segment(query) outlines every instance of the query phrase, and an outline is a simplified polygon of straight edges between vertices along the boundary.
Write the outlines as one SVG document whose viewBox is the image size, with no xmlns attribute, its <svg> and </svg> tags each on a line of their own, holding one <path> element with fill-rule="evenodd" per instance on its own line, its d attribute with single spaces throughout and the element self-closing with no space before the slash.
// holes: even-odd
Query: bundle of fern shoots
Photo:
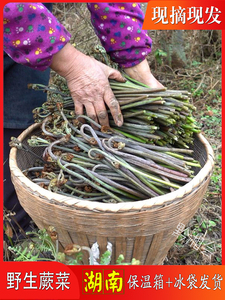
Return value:
<svg viewBox="0 0 225 300">
<path fill-rule="evenodd" d="M 191 95 L 188 91 L 168 90 L 166 88 L 154 89 L 132 79 L 125 74 L 127 81 L 123 84 L 110 79 L 110 85 L 116 98 L 119 102 L 124 119 L 122 127 L 116 127 L 110 114 L 110 127 L 101 126 L 85 115 L 75 116 L 74 103 L 64 79 L 59 76 L 54 85 L 45 86 L 33 83 L 30 87 L 36 90 L 42 90 L 48 93 L 48 101 L 33 111 L 35 122 L 41 123 L 41 135 L 32 137 L 28 140 L 30 147 L 43 147 L 42 165 L 38 166 L 33 166 L 23 171 L 33 182 L 50 191 L 76 198 L 81 200 L 113 203 L 142 200 L 166 194 L 175 190 L 192 180 L 196 171 L 202 166 L 194 159 L 192 147 L 195 134 L 200 132 L 193 116 L 195 108 L 191 102 Z"/>
</svg>

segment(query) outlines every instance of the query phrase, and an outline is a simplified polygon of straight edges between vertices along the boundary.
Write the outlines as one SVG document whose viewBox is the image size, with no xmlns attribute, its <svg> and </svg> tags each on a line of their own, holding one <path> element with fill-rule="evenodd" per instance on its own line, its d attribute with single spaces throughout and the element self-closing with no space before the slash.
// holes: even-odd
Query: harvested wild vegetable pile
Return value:
<svg viewBox="0 0 225 300">
<path fill-rule="evenodd" d="M 43 158 L 45 162 L 42 166 L 32 167 L 23 171 L 34 182 L 51 191 L 61 194 L 91 201 L 116 202 L 141 200 L 165 194 L 179 188 L 191 180 L 193 176 L 192 166 L 201 167 L 199 163 L 192 157 L 193 151 L 188 148 L 193 141 L 193 132 L 200 132 L 196 126 L 192 115 L 194 108 L 190 101 L 189 94 L 185 91 L 172 91 L 164 89 L 151 89 L 127 77 L 127 83 L 119 83 L 115 81 L 110 81 L 111 88 L 120 104 L 124 119 L 124 125 L 118 129 L 111 118 L 109 128 L 101 126 L 86 116 L 75 116 L 73 101 L 65 83 L 61 79 L 60 90 L 55 86 L 42 86 L 35 83 L 32 88 L 48 92 L 48 100 L 41 107 L 34 110 L 34 117 L 36 122 L 42 122 L 42 136 L 33 136 L 28 140 L 30 147 L 45 147 Z M 85 124 L 81 123 L 83 119 L 87 120 Z M 93 124 L 97 130 L 93 129 Z"/>
<path fill-rule="evenodd" d="M 161 89 L 151 89 L 144 85 L 132 79 L 126 75 L 123 76 L 127 78 L 127 83 L 120 83 L 110 79 L 110 85 L 116 97 L 120 104 L 124 119 L 124 123 L 122 127 L 116 127 L 112 118 L 110 120 L 110 125 L 116 133 L 120 133 L 127 137 L 143 143 L 153 143 L 161 146 L 170 144 L 179 147 L 189 148 L 189 144 L 193 143 L 193 132 L 199 132 L 192 115 L 195 108 L 190 102 L 190 94 L 186 91 L 180 91 Z M 73 101 L 65 84 L 61 83 L 63 90 L 59 91 L 56 87 L 47 87 L 39 85 L 32 85 L 34 89 L 49 91 L 49 101 L 43 104 L 43 106 L 34 110 L 34 117 L 37 123 L 56 110 L 56 103 L 62 103 L 65 115 L 70 119 L 75 118 Z"/>
</svg>

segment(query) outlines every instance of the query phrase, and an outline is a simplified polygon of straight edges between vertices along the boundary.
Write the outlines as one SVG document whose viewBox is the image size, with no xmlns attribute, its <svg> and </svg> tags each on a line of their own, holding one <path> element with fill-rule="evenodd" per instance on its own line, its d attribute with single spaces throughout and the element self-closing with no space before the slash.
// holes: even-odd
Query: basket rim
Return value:
<svg viewBox="0 0 225 300">
<path fill-rule="evenodd" d="M 214 155 L 212 147 L 202 133 L 198 133 L 197 136 L 206 149 L 207 155 L 207 160 L 204 166 L 192 180 L 180 188 L 172 192 L 162 195 L 148 199 L 137 201 L 130 202 L 112 203 L 102 203 L 94 201 L 83 200 L 79 200 L 74 197 L 65 196 L 46 190 L 33 182 L 25 176 L 19 168 L 16 161 L 17 153 L 17 147 L 12 147 L 10 151 L 9 158 L 9 164 L 11 173 L 16 177 L 20 179 L 21 183 L 28 188 L 31 192 L 36 194 L 43 199 L 51 201 L 51 203 L 53 199 L 55 205 L 62 205 L 73 208 L 78 209 L 82 209 L 99 212 L 105 212 L 109 213 L 146 210 L 155 208 L 159 206 L 164 206 L 170 204 L 175 200 L 177 201 L 194 190 L 202 183 L 206 180 L 206 179 L 211 173 L 213 169 L 214 165 Z M 41 126 L 39 123 L 34 123 L 21 133 L 18 138 L 21 142 L 29 134 L 34 130 Z"/>
</svg>

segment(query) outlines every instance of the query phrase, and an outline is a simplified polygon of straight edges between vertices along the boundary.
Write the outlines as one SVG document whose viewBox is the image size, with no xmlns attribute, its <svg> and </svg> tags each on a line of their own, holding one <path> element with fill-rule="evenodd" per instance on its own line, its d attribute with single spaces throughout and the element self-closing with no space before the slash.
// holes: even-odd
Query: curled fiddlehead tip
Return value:
<svg viewBox="0 0 225 300">
<path fill-rule="evenodd" d="M 111 127 L 107 126 L 101 126 L 101 132 L 104 133 L 112 133 L 113 131 L 113 129 Z"/>
<path fill-rule="evenodd" d="M 97 145 L 98 144 L 95 138 L 93 137 L 92 137 L 87 141 L 92 145 Z"/>
<path fill-rule="evenodd" d="M 62 102 L 58 102 L 57 101 L 56 106 L 59 111 L 62 110 L 63 106 L 63 103 Z"/>
<path fill-rule="evenodd" d="M 78 245 L 74 244 L 70 244 L 66 246 L 64 250 L 64 253 L 67 255 L 71 255 L 77 253 L 81 251 L 81 247 Z"/>
</svg>

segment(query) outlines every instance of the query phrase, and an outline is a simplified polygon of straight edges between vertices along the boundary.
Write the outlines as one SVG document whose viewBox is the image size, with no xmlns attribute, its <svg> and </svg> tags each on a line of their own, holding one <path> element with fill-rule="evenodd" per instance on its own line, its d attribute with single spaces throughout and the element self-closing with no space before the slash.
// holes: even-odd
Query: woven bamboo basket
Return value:
<svg viewBox="0 0 225 300">
<path fill-rule="evenodd" d="M 179 223 L 186 225 L 196 212 L 200 206 L 210 180 L 214 164 L 214 157 L 212 148 L 202 134 L 198 134 L 195 138 L 193 147 L 195 159 L 200 161 L 202 168 L 189 183 L 175 191 L 164 195 L 141 201 L 112 204 L 87 201 L 61 195 L 51 192 L 40 187 L 27 178 L 21 171 L 32 166 L 36 158 L 30 154 L 14 147 L 11 150 L 9 159 L 12 179 L 20 202 L 22 206 L 40 229 L 47 228 L 53 225 L 58 233 L 60 245 L 62 248 L 72 243 L 90 247 L 96 242 L 98 242 L 100 253 L 105 253 L 108 241 L 112 244 L 112 256 L 111 263 L 115 264 L 116 260 L 120 254 L 123 254 L 126 262 L 130 262 L 132 258 L 140 260 L 141 264 L 150 265 L 157 265 L 162 264 L 169 250 L 174 243 L 177 237 L 173 234 Z M 33 124 L 17 138 L 29 147 L 26 141 L 30 136 L 40 134 L 39 124 Z M 88 257 L 84 255 L 83 263 L 88 265 Z M 39 154 L 44 150 L 36 147 L 31 150 L 40 151 Z"/>
</svg>

